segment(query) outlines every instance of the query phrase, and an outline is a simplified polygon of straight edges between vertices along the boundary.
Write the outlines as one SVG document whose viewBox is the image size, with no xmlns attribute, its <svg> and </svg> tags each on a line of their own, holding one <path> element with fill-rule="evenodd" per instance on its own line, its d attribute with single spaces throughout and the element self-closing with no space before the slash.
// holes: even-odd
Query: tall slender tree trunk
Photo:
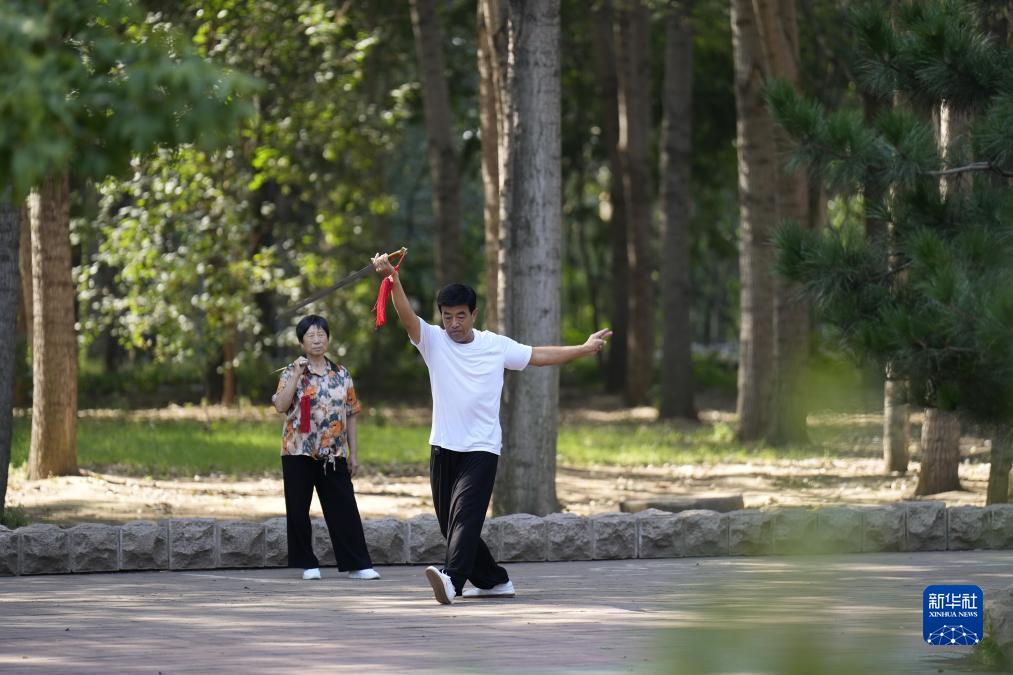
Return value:
<svg viewBox="0 0 1013 675">
<path fill-rule="evenodd" d="M 11 317 L 17 314 L 21 292 L 19 261 L 19 240 L 21 228 L 21 208 L 11 201 L 11 192 L 8 187 L 0 197 L 0 316 Z M 8 319 L 0 322 L 0 519 L 4 514 L 9 468 L 11 457 L 11 443 L 13 422 L 14 384 L 16 364 L 16 326 Z"/>
<path fill-rule="evenodd" d="M 561 218 L 560 17 L 558 0 L 511 0 L 509 7 L 510 70 L 508 78 L 510 125 L 506 138 L 505 190 L 501 193 L 502 228 L 509 231 L 507 255 L 510 261 L 508 282 L 500 288 L 507 299 L 504 320 L 510 335 L 522 343 L 535 345 L 556 344 L 560 338 Z M 494 496 L 494 511 L 498 514 L 521 512 L 544 515 L 558 509 L 555 487 L 557 422 L 558 418 L 558 368 L 533 368 L 530 373 L 508 373 L 504 391 L 503 426 L 504 460 L 500 465 Z"/>
<path fill-rule="evenodd" d="M 32 333 L 33 329 L 31 251 L 30 221 L 27 200 L 21 200 L 19 207 L 20 234 L 19 239 L 19 263 L 20 279 L 16 358 L 14 373 L 14 407 L 26 407 L 30 403 L 28 394 L 31 384 L 30 375 L 23 373 L 20 365 L 26 363 L 32 342 Z"/>
<path fill-rule="evenodd" d="M 909 461 L 910 427 L 910 413 L 906 392 L 908 383 L 894 379 L 892 366 L 888 365 L 884 368 L 883 399 L 883 468 L 885 473 L 897 472 L 906 473 Z M 892 225 L 879 216 L 886 194 L 873 180 L 866 184 L 864 192 L 864 221 L 866 238 L 875 245 L 885 246 L 889 257 L 888 265 L 892 271 L 896 265 L 896 256 Z M 886 105 L 866 94 L 863 98 L 864 117 L 867 124 L 873 124 Z"/>
<path fill-rule="evenodd" d="M 25 327 L 28 340 L 31 344 L 33 332 L 33 291 L 31 222 L 28 204 L 28 200 L 23 200 L 19 206 L 19 217 L 21 232 L 19 239 L 19 265 L 21 285 L 20 289 L 22 305 L 26 321 Z"/>
<path fill-rule="evenodd" d="M 886 371 L 887 376 L 884 385 L 884 411 L 883 444 L 884 468 L 886 473 L 896 472 L 906 473 L 909 461 L 908 447 L 910 436 L 910 412 L 907 400 L 907 382 L 891 378 L 891 369 L 888 365 Z"/>
<path fill-rule="evenodd" d="M 505 286 L 509 276 L 509 264 L 508 249 L 510 230 L 506 225 L 510 208 L 503 198 L 511 188 L 511 176 L 507 169 L 513 95 L 510 82 L 511 27 L 510 23 L 511 7 L 508 0 L 479 0 L 479 6 L 485 22 L 488 35 L 487 47 L 490 57 L 491 73 L 495 96 L 496 128 L 496 168 L 498 179 L 498 241 L 493 249 L 486 252 L 488 264 L 493 265 L 496 275 L 496 298 L 490 297 L 489 310 L 497 320 L 489 327 L 505 335 L 509 332 L 507 321 L 508 293 Z M 490 244 L 491 234 L 487 232 L 487 248 Z"/>
<path fill-rule="evenodd" d="M 499 149 L 500 129 L 504 117 L 500 93 L 503 88 L 502 79 L 505 73 L 506 39 L 506 28 L 501 18 L 498 0 L 478 0 L 476 28 L 477 32 L 477 58 L 479 77 L 480 128 L 482 148 L 482 171 L 484 202 L 485 270 L 486 296 L 485 300 L 484 325 L 490 330 L 503 332 L 499 316 L 499 273 L 500 207 Z"/>
<path fill-rule="evenodd" d="M 1013 428 L 1007 425 L 993 429 L 991 436 L 990 469 L 986 499 L 986 505 L 1005 503 L 1009 503 L 1011 495 L 1010 490 L 1010 474 L 1013 469 Z"/>
<path fill-rule="evenodd" d="M 609 180 L 609 223 L 611 258 L 611 325 L 613 337 L 610 343 L 606 375 L 606 389 L 611 392 L 623 392 L 626 386 L 629 306 L 629 266 L 627 256 L 627 236 L 626 207 L 623 184 L 623 173 L 619 151 L 618 88 L 613 4 L 611 0 L 602 0 L 593 11 L 594 64 L 599 85 L 601 105 L 603 111 L 602 138 L 608 152 Z"/>
<path fill-rule="evenodd" d="M 45 478 L 54 475 L 74 475 L 78 473 L 76 453 L 77 375 L 77 352 L 75 330 L 75 291 L 71 276 L 71 248 L 69 230 L 69 187 L 67 174 L 63 173 L 44 180 L 30 198 L 32 253 L 34 325 L 33 334 L 33 406 L 31 443 L 28 474 L 30 479 Z"/>
<path fill-rule="evenodd" d="M 961 489 L 958 475 L 959 455 L 960 421 L 956 413 L 935 408 L 927 408 L 923 425 L 921 447 L 922 462 L 915 494 L 921 496 Z"/>
<path fill-rule="evenodd" d="M 929 408 L 926 412 L 921 436 L 922 460 L 916 494 L 932 494 L 953 489 L 960 489 L 958 472 L 960 429 L 960 420 L 956 414 Z M 939 111 L 938 143 L 947 164 L 952 165 L 957 161 L 952 156 L 953 149 L 969 126 L 967 115 L 952 115 L 952 110 L 944 104 Z M 941 178 L 939 186 L 942 195 L 969 188 L 969 178 L 958 176 Z M 933 423 L 928 423 L 931 416 Z"/>
<path fill-rule="evenodd" d="M 661 304 L 662 310 L 662 348 L 660 417 L 665 418 L 681 418 L 696 419 L 693 397 L 692 338 L 690 319 L 691 287 L 689 268 L 689 219 L 691 208 L 689 193 L 693 41 L 691 21 L 691 0 L 682 0 L 665 15 L 666 40 L 660 163 L 662 220 Z"/>
<path fill-rule="evenodd" d="M 651 132 L 649 34 L 649 12 L 641 0 L 622 0 L 618 13 L 618 85 L 619 153 L 622 168 L 627 228 L 627 254 L 630 278 L 626 398 L 630 405 L 647 404 L 653 370 L 653 333 L 654 295 L 651 280 L 654 264 L 652 253 L 652 218 L 651 173 L 649 163 L 649 139 Z"/>
<path fill-rule="evenodd" d="M 223 380 L 222 397 L 222 405 L 231 407 L 236 405 L 237 395 L 237 388 L 234 364 L 236 353 L 236 343 L 234 333 L 227 338 L 222 347 L 223 360 L 222 373 Z"/>
<path fill-rule="evenodd" d="M 425 122 L 428 140 L 428 155 L 433 185 L 433 208 L 436 221 L 435 244 L 436 280 L 438 288 L 459 278 L 460 271 L 460 194 L 459 157 L 453 141 L 453 123 L 445 71 L 445 62 L 443 54 L 443 40 L 436 0 L 411 0 L 411 14 L 421 83 Z"/>
<path fill-rule="evenodd" d="M 803 443 L 808 440 L 806 425 L 807 412 L 805 403 L 806 374 L 810 345 L 810 309 L 798 286 L 778 276 L 774 282 L 774 399 L 767 439 L 774 444 Z M 800 83 L 800 54 L 797 21 L 793 0 L 752 0 L 768 77 L 785 78 L 798 87 Z M 791 220 L 802 226 L 810 226 L 808 181 L 804 172 L 790 173 L 784 165 L 793 145 L 785 130 L 774 124 L 774 135 L 777 157 L 776 168 L 777 182 L 775 190 L 778 221 Z"/>
<path fill-rule="evenodd" d="M 769 432 L 770 402 L 774 387 L 772 363 L 774 358 L 772 253 L 769 243 L 776 217 L 775 188 L 775 151 L 772 125 L 763 100 L 764 74 L 763 54 L 750 0 L 731 0 L 731 17 L 734 53 L 740 210 L 739 243 L 740 289 L 740 335 L 737 406 L 738 425 L 737 434 L 741 440 L 750 441 L 762 439 Z"/>
</svg>

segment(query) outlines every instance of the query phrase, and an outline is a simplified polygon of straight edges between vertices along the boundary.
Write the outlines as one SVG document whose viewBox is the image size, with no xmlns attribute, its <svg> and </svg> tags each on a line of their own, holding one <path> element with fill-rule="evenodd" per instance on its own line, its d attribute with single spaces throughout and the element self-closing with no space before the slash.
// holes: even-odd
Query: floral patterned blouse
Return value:
<svg viewBox="0 0 1013 675">
<path fill-rule="evenodd" d="M 360 412 L 361 407 L 356 395 L 351 376 L 346 368 L 327 360 L 327 371 L 323 374 L 313 373 L 307 365 L 297 385 L 292 403 L 287 412 L 283 427 L 281 455 L 306 455 L 332 463 L 337 459 L 348 455 L 348 442 L 346 428 L 348 418 Z M 311 420 L 309 432 L 300 433 L 300 400 L 305 392 L 311 397 Z M 275 395 L 279 394 L 294 375 L 295 366 L 291 363 L 281 375 Z"/>
</svg>

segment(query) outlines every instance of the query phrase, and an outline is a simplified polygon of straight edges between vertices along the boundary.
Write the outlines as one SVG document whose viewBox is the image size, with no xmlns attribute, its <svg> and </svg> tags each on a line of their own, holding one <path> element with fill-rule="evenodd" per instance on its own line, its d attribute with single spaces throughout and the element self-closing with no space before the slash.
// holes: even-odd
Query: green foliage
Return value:
<svg viewBox="0 0 1013 675">
<path fill-rule="evenodd" d="M 868 210 L 888 222 L 894 234 L 890 242 L 869 240 L 855 220 L 816 234 L 788 225 L 777 234 L 780 272 L 799 282 L 845 348 L 860 358 L 890 364 L 897 376 L 910 380 L 917 401 L 926 405 L 958 410 L 985 421 L 1002 422 L 1013 412 L 1013 351 L 999 346 L 1013 331 L 1013 270 L 1008 263 L 1013 253 L 1013 192 L 1007 182 L 991 176 L 1009 161 L 1008 99 L 1013 92 L 1013 79 L 1008 76 L 1013 50 L 983 34 L 978 17 L 967 4 L 943 0 L 922 0 L 902 5 L 894 16 L 860 7 L 854 14 L 862 82 L 874 95 L 898 102 L 868 125 L 854 110 L 827 114 L 780 83 L 767 93 L 774 116 L 799 141 L 799 160 L 824 176 L 829 186 L 847 195 L 882 195 L 882 202 L 865 204 Z M 958 137 L 943 158 L 925 110 L 945 104 L 970 117 L 969 133 Z M 940 187 L 941 171 L 956 169 L 963 176 L 944 190 Z"/>
<path fill-rule="evenodd" d="M 220 359 L 225 342 L 235 343 L 234 368 L 263 361 L 268 356 L 282 366 L 280 346 L 295 340 L 276 316 L 282 308 L 362 266 L 374 252 L 406 241 L 395 232 L 382 232 L 398 206 L 386 184 L 385 164 L 395 150 L 412 98 L 403 63 L 404 32 L 369 22 L 370 8 L 346 7 L 340 10 L 319 2 L 292 3 L 237 1 L 211 3 L 194 1 L 177 4 L 148 3 L 161 21 L 192 37 L 189 47 L 217 68 L 255 73 L 262 85 L 255 102 L 256 116 L 238 128 L 239 141 L 216 153 L 192 145 L 135 160 L 131 177 L 103 182 L 97 216 L 75 221 L 76 234 L 97 249 L 77 276 L 86 309 L 81 323 L 90 339 L 108 330 L 126 346 L 161 363 L 213 363 Z M 332 325 L 332 349 L 337 360 L 354 353 L 359 364 L 373 362 L 368 353 L 392 336 L 376 338 L 367 329 L 376 284 L 361 283 L 306 309 L 327 315 Z"/>
<path fill-rule="evenodd" d="M 3 514 L 0 518 L 0 525 L 12 530 L 31 524 L 23 508 L 6 504 L 3 509 Z"/>
<path fill-rule="evenodd" d="M 169 26 L 148 15 L 133 0 L 106 0 L 86 3 L 75 0 L 9 0 L 0 7 L 0 120 L 0 185 L 9 184 L 21 195 L 43 178 L 71 164 L 77 176 L 101 178 L 125 169 L 133 157 L 156 146 L 193 142 L 204 148 L 214 147 L 234 133 L 240 121 L 251 113 L 243 97 L 253 91 L 253 80 L 214 66 L 202 59 Z"/>
</svg>

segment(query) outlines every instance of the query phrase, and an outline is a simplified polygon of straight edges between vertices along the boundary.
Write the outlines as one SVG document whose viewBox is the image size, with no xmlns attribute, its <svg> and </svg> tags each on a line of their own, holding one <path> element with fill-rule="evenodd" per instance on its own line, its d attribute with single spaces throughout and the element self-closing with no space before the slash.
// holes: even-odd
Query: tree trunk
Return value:
<svg viewBox="0 0 1013 675">
<path fill-rule="evenodd" d="M 491 251 L 487 250 L 486 254 L 496 273 L 496 296 L 489 299 L 489 310 L 496 320 L 490 327 L 497 332 L 504 334 L 508 333 L 507 321 L 508 291 L 505 285 L 509 276 L 509 265 L 508 248 L 510 229 L 506 224 L 510 209 L 504 197 L 511 188 L 511 177 L 507 167 L 511 128 L 512 93 L 510 82 L 510 47 L 511 31 L 510 20 L 511 12 L 508 0 L 479 0 L 488 35 L 487 47 L 489 52 L 496 114 L 496 147 L 498 186 L 497 202 L 499 206 L 498 225 L 499 240 Z M 492 243 L 487 238 L 487 247 Z"/>
<path fill-rule="evenodd" d="M 617 48 L 619 143 L 619 152 L 622 168 L 627 227 L 627 254 L 630 278 L 626 398 L 630 406 L 647 404 L 653 368 L 653 315 L 655 310 L 651 278 L 654 267 L 651 253 L 652 239 L 652 201 L 650 188 L 652 180 L 649 162 L 649 138 L 651 134 L 649 32 L 649 12 L 641 0 L 624 0 L 618 12 L 619 39 Z"/>
<path fill-rule="evenodd" d="M 67 173 L 45 179 L 30 199 L 34 318 L 33 341 L 33 404 L 31 444 L 28 475 L 31 480 L 57 475 L 76 475 L 78 471 L 76 452 L 77 375 L 77 351 L 75 331 L 75 291 L 71 276 L 71 248 L 69 228 L 69 187 Z"/>
<path fill-rule="evenodd" d="M 935 408 L 926 408 L 922 430 L 921 447 L 922 463 L 915 495 L 921 496 L 961 489 L 958 475 L 959 455 L 960 421 L 956 413 Z"/>
<path fill-rule="evenodd" d="M 922 434 L 922 462 L 916 494 L 921 495 L 960 489 L 958 473 L 960 428 L 959 418 L 955 414 L 930 408 L 926 410 Z M 942 105 L 939 110 L 938 143 L 946 163 L 951 163 L 952 148 L 966 130 L 969 124 L 967 115 L 954 115 L 948 106 Z M 951 191 L 962 191 L 970 188 L 969 179 L 959 176 L 941 177 L 939 184 L 940 192 L 944 196 Z M 940 417 L 945 418 L 942 422 L 935 421 Z M 929 423 L 930 415 L 934 423 Z M 891 259 L 891 266 L 896 263 Z"/>
<path fill-rule="evenodd" d="M 883 387 L 884 413 L 882 444 L 885 473 L 898 472 L 902 474 L 906 473 L 909 461 L 908 447 L 910 440 L 910 414 L 906 393 L 906 382 L 895 380 L 892 375 L 892 367 L 888 364 L 885 369 L 885 379 Z M 875 245 L 885 246 L 889 256 L 888 266 L 893 270 L 896 264 L 895 246 L 892 225 L 880 217 L 882 203 L 886 195 L 874 180 L 866 184 L 864 192 L 864 221 L 866 238 Z M 867 124 L 873 124 L 886 106 L 867 93 L 863 98 L 864 117 Z"/>
<path fill-rule="evenodd" d="M 629 268 L 627 254 L 626 204 L 623 189 L 623 173 L 619 152 L 618 89 L 612 0 L 602 0 L 593 11 L 594 64 L 600 88 L 601 107 L 603 111 L 602 128 L 602 139 L 607 149 L 609 172 L 609 203 L 608 214 L 611 255 L 611 325 L 613 336 L 610 342 L 606 376 L 606 389 L 611 392 L 623 392 L 626 387 L 629 296 Z"/>
<path fill-rule="evenodd" d="M 30 375 L 24 371 L 23 366 L 27 361 L 32 339 L 33 322 L 30 219 L 26 200 L 22 200 L 19 205 L 19 262 L 20 280 L 17 327 L 17 344 L 15 356 L 17 360 L 14 366 L 14 394 L 13 403 L 14 407 L 26 407 L 30 404 L 29 393 L 31 382 Z"/>
<path fill-rule="evenodd" d="M 434 245 L 437 289 L 460 278 L 460 198 L 459 159 L 453 140 L 453 125 L 445 69 L 442 31 L 440 26 L 436 0 L 411 0 L 411 13 L 422 92 L 425 122 L 428 140 L 428 155 L 433 185 L 433 207 L 436 223 Z"/>
<path fill-rule="evenodd" d="M 223 360 L 222 373 L 223 378 L 222 399 L 222 405 L 230 407 L 235 406 L 236 402 L 236 392 L 237 392 L 234 362 L 236 354 L 236 343 L 234 337 L 229 337 L 224 343 L 222 347 Z"/>
<path fill-rule="evenodd" d="M 774 444 L 807 443 L 805 394 L 806 374 L 810 344 L 810 309 L 798 286 L 778 276 L 774 283 L 774 398 L 767 439 Z M 764 56 L 766 76 L 786 79 L 797 87 L 800 83 L 800 55 L 797 22 L 793 0 L 753 0 L 753 8 Z M 804 172 L 789 173 L 784 164 L 793 147 L 791 139 L 780 126 L 774 125 L 777 182 L 775 190 L 777 221 L 793 221 L 802 226 L 810 226 L 808 182 Z"/>
<path fill-rule="evenodd" d="M 987 490 L 986 505 L 1005 503 L 1010 503 L 1010 473 L 1013 468 L 1013 430 L 1008 427 L 1003 427 L 993 430 L 991 441 L 990 464 L 990 470 Z"/>
<path fill-rule="evenodd" d="M 16 327 L 11 320 L 0 321 L 0 520 L 4 514 L 10 461 L 13 420 L 14 384 L 16 365 Z M 0 316 L 10 317 L 17 314 L 21 289 L 19 263 L 19 240 L 21 228 L 21 208 L 10 201 L 10 192 L 8 188 L 0 198 Z"/>
<path fill-rule="evenodd" d="M 484 195 L 485 269 L 486 290 L 485 295 L 484 325 L 490 330 L 503 332 L 499 316 L 499 252 L 500 226 L 499 131 L 503 116 L 500 97 L 502 73 L 499 64 L 500 47 L 505 51 L 506 34 L 500 18 L 499 3 L 495 0 L 479 0 L 477 11 L 477 57 L 479 77 L 479 96 L 483 191 Z"/>
<path fill-rule="evenodd" d="M 661 304 L 662 310 L 662 348 L 660 417 L 696 419 L 693 397 L 692 338 L 690 318 L 691 294 L 689 268 L 689 216 L 691 209 L 689 186 L 691 137 L 692 55 L 691 0 L 684 0 L 668 12 L 665 18 L 666 40 L 660 163 L 662 220 Z"/>
<path fill-rule="evenodd" d="M 19 264 L 21 284 L 20 291 L 22 304 L 25 320 L 25 327 L 28 343 L 32 343 L 34 317 L 33 306 L 33 291 L 31 222 L 27 199 L 21 203 L 19 211 L 19 218 L 21 229 L 21 235 L 19 239 Z"/>
<path fill-rule="evenodd" d="M 763 98 L 764 77 L 763 56 L 750 0 L 731 0 L 731 17 L 734 54 L 740 206 L 739 246 L 740 286 L 740 335 L 737 407 L 738 422 L 737 435 L 741 440 L 752 441 L 762 439 L 769 431 L 770 401 L 774 388 L 772 364 L 774 359 L 772 254 L 769 242 L 776 217 L 775 190 L 775 154 L 772 125 Z"/>
<path fill-rule="evenodd" d="M 884 469 L 886 473 L 897 472 L 906 473 L 909 461 L 908 452 L 908 447 L 910 436 L 910 416 L 906 393 L 906 382 L 893 379 L 889 376 L 889 367 L 887 367 L 888 376 L 884 384 L 884 410 L 883 443 Z"/>
<path fill-rule="evenodd" d="M 505 190 L 501 193 L 502 227 L 509 231 L 507 255 L 511 262 L 507 282 L 500 287 L 507 300 L 504 319 L 511 336 L 523 343 L 534 345 L 555 344 L 560 340 L 561 161 L 559 32 L 560 21 L 558 0 L 525 1 L 511 0 L 509 8 L 510 69 L 509 74 L 510 129 L 506 136 Z M 558 417 L 558 368 L 534 368 L 522 374 L 509 372 L 504 390 L 503 426 L 504 460 L 500 465 L 493 507 L 496 514 L 524 512 L 542 516 L 558 509 L 555 486 L 557 421 Z"/>
<path fill-rule="evenodd" d="M 204 399 L 209 404 L 223 403 L 224 390 L 225 386 L 224 379 L 224 353 L 222 348 L 213 354 L 205 364 L 205 390 Z"/>
</svg>

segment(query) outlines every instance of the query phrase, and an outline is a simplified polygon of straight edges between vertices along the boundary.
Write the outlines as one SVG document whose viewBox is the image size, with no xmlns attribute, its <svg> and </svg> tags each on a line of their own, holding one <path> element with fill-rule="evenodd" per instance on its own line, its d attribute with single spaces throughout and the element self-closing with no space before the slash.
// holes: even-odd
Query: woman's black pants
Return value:
<svg viewBox="0 0 1013 675">
<path fill-rule="evenodd" d="M 283 476 L 286 511 L 289 566 L 306 569 L 319 568 L 319 562 L 313 550 L 313 536 L 309 510 L 315 487 L 329 533 L 339 571 L 347 571 L 371 568 L 372 564 L 367 548 L 346 459 L 340 457 L 334 465 L 325 466 L 325 462 L 307 456 L 291 455 L 282 457 Z"/>
<path fill-rule="evenodd" d="M 508 581 L 509 577 L 505 569 L 497 564 L 481 536 L 481 532 L 493 489 L 499 456 L 485 451 L 457 452 L 432 445 L 430 469 L 432 495 L 441 531 L 447 541 L 447 554 L 444 572 L 450 576 L 459 595 L 466 580 L 478 588 L 488 589 Z"/>
</svg>

